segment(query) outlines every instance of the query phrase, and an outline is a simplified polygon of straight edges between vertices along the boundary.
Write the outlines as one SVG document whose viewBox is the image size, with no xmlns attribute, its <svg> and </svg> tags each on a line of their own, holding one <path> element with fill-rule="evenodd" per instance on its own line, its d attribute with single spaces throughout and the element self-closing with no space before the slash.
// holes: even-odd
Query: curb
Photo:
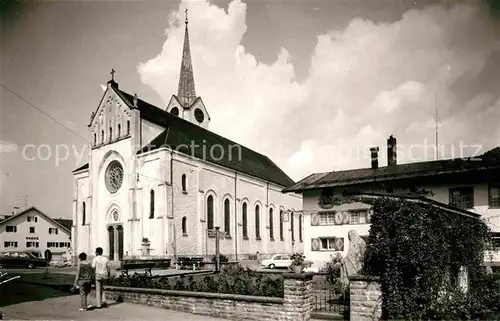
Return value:
<svg viewBox="0 0 500 321">
<path fill-rule="evenodd" d="M 71 288 L 74 286 L 71 284 L 56 284 L 48 283 L 44 282 L 30 281 L 19 279 L 17 282 L 21 283 L 30 284 L 48 287 L 51 288 L 65 292 L 72 293 Z"/>
</svg>

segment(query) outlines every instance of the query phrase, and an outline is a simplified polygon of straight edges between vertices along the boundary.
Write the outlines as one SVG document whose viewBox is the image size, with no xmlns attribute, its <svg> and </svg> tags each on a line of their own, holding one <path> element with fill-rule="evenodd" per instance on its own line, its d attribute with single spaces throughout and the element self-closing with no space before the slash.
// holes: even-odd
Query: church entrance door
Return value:
<svg viewBox="0 0 500 321">
<path fill-rule="evenodd" d="M 113 224 L 108 226 L 107 231 L 108 229 L 109 259 L 116 261 L 123 259 L 123 227 L 121 224 Z"/>
</svg>

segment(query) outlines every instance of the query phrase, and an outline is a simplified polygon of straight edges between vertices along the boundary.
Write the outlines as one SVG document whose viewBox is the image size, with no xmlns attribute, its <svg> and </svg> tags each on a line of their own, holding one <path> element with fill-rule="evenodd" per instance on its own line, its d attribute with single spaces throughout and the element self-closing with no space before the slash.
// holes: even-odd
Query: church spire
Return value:
<svg viewBox="0 0 500 321">
<path fill-rule="evenodd" d="M 181 65 L 179 81 L 178 92 L 178 97 L 182 105 L 186 108 L 190 107 L 196 98 L 194 78 L 192 65 L 191 58 L 189 41 L 187 13 L 188 9 L 185 10 L 186 16 L 185 25 L 185 34 Z"/>
</svg>

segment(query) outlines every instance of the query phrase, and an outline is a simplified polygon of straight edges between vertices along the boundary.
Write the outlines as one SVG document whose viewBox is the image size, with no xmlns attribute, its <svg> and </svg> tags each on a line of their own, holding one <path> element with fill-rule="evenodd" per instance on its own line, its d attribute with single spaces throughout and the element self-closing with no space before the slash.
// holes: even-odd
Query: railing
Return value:
<svg viewBox="0 0 500 321">
<path fill-rule="evenodd" d="M 342 297 L 342 295 L 334 293 L 333 291 L 327 290 L 315 290 L 313 296 L 313 311 L 316 312 L 331 313 L 335 314 L 344 315 L 349 312 L 349 300 Z"/>
</svg>

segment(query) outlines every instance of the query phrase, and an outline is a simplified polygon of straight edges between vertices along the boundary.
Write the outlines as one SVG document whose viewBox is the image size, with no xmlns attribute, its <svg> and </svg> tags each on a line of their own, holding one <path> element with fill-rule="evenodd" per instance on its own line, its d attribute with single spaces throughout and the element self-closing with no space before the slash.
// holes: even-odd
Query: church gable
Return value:
<svg viewBox="0 0 500 321">
<path fill-rule="evenodd" d="M 167 106 L 166 111 L 178 117 L 182 117 L 182 112 L 183 108 L 176 95 L 172 95 L 172 96 Z"/>
<path fill-rule="evenodd" d="M 104 94 L 98 107 L 96 112 L 92 114 L 91 121 L 89 125 L 92 141 L 92 148 L 96 148 L 103 145 L 111 143 L 126 138 L 130 137 L 131 131 L 131 124 L 133 121 L 133 112 L 126 101 L 115 91 L 112 84 L 108 84 L 108 88 Z"/>
</svg>

